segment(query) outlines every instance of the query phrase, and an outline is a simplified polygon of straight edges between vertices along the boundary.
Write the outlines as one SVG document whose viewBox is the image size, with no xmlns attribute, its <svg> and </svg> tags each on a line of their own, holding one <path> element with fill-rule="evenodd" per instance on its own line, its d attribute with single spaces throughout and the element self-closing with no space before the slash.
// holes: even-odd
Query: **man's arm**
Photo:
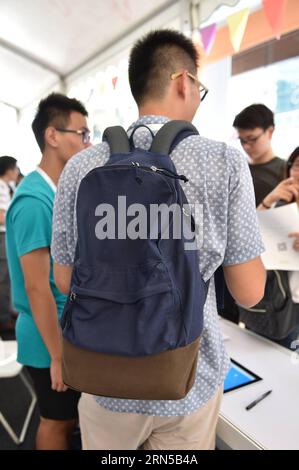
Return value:
<svg viewBox="0 0 299 470">
<path fill-rule="evenodd" d="M 254 192 L 252 180 L 247 162 L 243 156 L 234 149 L 228 148 L 229 152 L 228 158 L 231 165 L 230 183 L 227 220 L 227 243 L 226 250 L 223 262 L 224 274 L 227 286 L 233 298 L 242 306 L 249 308 L 255 305 L 263 298 L 266 279 L 266 272 L 260 256 L 264 249 L 260 232 L 256 213 Z"/>
<path fill-rule="evenodd" d="M 266 272 L 260 257 L 258 257 L 250 261 L 239 264 L 224 266 L 224 275 L 227 286 L 232 296 L 238 304 L 246 308 L 249 308 L 255 305 L 263 298 L 266 279 Z"/>
<path fill-rule="evenodd" d="M 6 212 L 4 210 L 0 209 L 0 224 L 3 225 L 5 224 L 5 218 Z"/>
<path fill-rule="evenodd" d="M 68 239 L 73 237 L 74 208 L 75 204 L 78 170 L 73 157 L 65 167 L 60 177 L 55 198 L 53 216 L 52 235 L 51 252 L 53 260 L 53 270 L 55 283 L 59 291 L 66 295 L 69 294 L 71 281 L 73 258 L 74 260 L 74 245 L 72 250 L 68 243 Z M 68 191 L 68 198 L 65 197 L 65 189 L 67 185 Z M 71 181 L 73 184 L 66 184 Z M 69 221 L 67 225 L 67 220 Z"/>
<path fill-rule="evenodd" d="M 71 277 L 72 273 L 72 266 L 67 266 L 58 264 L 54 262 L 53 269 L 54 273 L 54 277 L 55 283 L 60 292 L 66 295 L 68 295 L 70 290 Z"/>
<path fill-rule="evenodd" d="M 33 251 L 20 257 L 25 283 L 25 287 L 35 322 L 45 344 L 51 357 L 51 369 L 50 367 L 52 385 L 52 389 L 60 392 L 67 390 L 67 387 L 63 384 L 61 366 L 62 351 L 61 344 L 61 334 L 57 316 L 57 306 L 51 290 L 49 281 L 50 269 L 50 258 L 49 247 L 38 249 Z"/>
</svg>

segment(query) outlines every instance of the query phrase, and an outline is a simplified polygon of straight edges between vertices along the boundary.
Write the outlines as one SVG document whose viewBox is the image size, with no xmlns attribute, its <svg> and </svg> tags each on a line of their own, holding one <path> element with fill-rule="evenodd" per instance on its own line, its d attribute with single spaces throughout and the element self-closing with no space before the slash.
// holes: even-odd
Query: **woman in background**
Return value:
<svg viewBox="0 0 299 470">
<path fill-rule="evenodd" d="M 287 161 L 286 174 L 286 178 L 273 189 L 263 200 L 257 208 L 260 211 L 282 206 L 291 203 L 296 202 L 299 210 L 299 146 L 292 153 Z M 276 342 L 289 348 L 291 347 L 293 341 L 299 340 L 299 271 L 289 271 L 289 286 L 294 304 L 294 308 L 298 313 L 298 324 L 288 336 L 282 340 Z M 293 238 L 293 249 L 299 253 L 299 228 L 298 232 L 290 233 L 288 236 Z M 299 226 L 299 212 L 298 214 L 298 228 Z"/>
</svg>

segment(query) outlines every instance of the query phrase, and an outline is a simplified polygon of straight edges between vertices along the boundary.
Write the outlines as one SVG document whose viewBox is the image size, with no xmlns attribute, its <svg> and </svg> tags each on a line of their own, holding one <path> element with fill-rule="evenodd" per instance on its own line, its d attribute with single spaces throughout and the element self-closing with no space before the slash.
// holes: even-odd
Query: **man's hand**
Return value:
<svg viewBox="0 0 299 470">
<path fill-rule="evenodd" d="M 294 199 L 298 199 L 299 193 L 299 186 L 297 182 L 291 177 L 284 180 L 275 187 L 273 191 L 272 191 L 265 197 L 263 201 L 266 205 L 270 207 L 279 200 L 283 200 L 290 203 Z"/>
<path fill-rule="evenodd" d="M 292 238 L 296 238 L 295 239 L 293 243 L 293 249 L 298 252 L 299 252 L 299 232 L 293 232 L 289 234 L 288 237 Z"/>
<path fill-rule="evenodd" d="M 58 392 L 64 392 L 69 388 L 63 383 L 62 376 L 62 366 L 61 359 L 53 359 L 51 362 L 50 370 L 51 380 L 51 386 L 52 390 L 54 390 Z"/>
</svg>

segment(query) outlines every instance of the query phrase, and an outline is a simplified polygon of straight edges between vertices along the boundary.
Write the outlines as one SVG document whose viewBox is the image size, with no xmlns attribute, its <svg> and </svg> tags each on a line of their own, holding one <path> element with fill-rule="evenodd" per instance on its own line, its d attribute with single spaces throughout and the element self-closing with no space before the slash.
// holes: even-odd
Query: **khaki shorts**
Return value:
<svg viewBox="0 0 299 470">
<path fill-rule="evenodd" d="M 92 395 L 82 394 L 79 404 L 79 415 L 83 450 L 135 450 L 141 448 L 145 450 L 215 450 L 216 429 L 223 391 L 222 386 L 210 401 L 196 412 L 187 416 L 168 417 L 150 416 L 132 413 L 122 413 L 112 412 L 97 404 Z"/>
</svg>

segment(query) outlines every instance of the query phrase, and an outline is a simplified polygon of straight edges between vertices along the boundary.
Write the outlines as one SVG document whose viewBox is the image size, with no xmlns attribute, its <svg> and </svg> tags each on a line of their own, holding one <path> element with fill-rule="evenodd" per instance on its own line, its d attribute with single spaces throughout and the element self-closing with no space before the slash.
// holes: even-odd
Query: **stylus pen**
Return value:
<svg viewBox="0 0 299 470">
<path fill-rule="evenodd" d="M 270 390 L 266 392 L 259 397 L 247 406 L 246 405 L 246 410 L 250 410 L 251 409 L 261 401 L 269 395 L 272 391 L 273 390 Z"/>
</svg>

